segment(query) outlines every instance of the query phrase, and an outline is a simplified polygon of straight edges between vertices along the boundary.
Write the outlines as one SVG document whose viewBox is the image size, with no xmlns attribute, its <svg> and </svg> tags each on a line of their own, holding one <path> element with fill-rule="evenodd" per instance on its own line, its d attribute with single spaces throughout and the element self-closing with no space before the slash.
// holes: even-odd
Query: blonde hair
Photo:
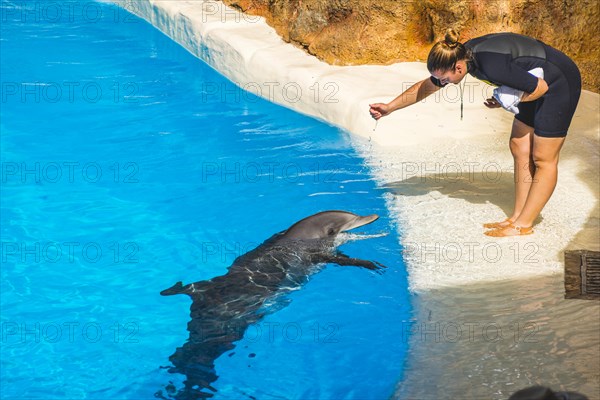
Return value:
<svg viewBox="0 0 600 400">
<path fill-rule="evenodd" d="M 430 51 L 427 61 L 427 67 L 430 72 L 454 70 L 457 61 L 465 59 L 470 59 L 470 52 L 459 40 L 460 35 L 453 29 L 451 28 L 446 31 L 444 39 L 435 43 L 435 44 Z"/>
</svg>

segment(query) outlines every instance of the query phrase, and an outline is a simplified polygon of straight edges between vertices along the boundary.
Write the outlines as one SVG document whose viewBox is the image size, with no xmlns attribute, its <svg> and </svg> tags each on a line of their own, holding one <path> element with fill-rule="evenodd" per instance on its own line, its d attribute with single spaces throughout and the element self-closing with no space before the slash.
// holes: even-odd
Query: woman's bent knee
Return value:
<svg viewBox="0 0 600 400">
<path fill-rule="evenodd" d="M 522 139 L 510 138 L 509 146 L 511 153 L 516 160 L 529 160 L 532 155 L 531 150 L 531 146 L 529 142 Z"/>
</svg>

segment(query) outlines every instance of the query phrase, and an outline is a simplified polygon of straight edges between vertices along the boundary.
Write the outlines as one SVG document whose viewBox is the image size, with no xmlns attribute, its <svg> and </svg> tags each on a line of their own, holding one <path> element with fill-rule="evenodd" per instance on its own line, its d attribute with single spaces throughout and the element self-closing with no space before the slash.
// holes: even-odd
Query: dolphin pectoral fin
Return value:
<svg viewBox="0 0 600 400">
<path fill-rule="evenodd" d="M 380 263 L 376 262 L 354 258 L 349 257 L 341 253 L 339 253 L 326 258 L 323 262 L 339 264 L 338 265 L 342 266 L 351 266 L 362 267 L 367 269 L 377 271 L 379 272 L 383 269 L 388 267 Z"/>
<path fill-rule="evenodd" d="M 185 287 L 183 286 L 181 280 L 171 287 L 160 292 L 160 295 L 165 296 L 167 296 L 179 294 L 186 293 L 186 289 L 188 285 Z"/>
<path fill-rule="evenodd" d="M 210 281 L 200 281 L 185 285 L 180 281 L 171 287 L 160 292 L 161 295 L 166 296 L 174 295 L 179 294 L 186 294 L 195 299 L 202 299 L 202 293 L 209 288 L 210 288 L 213 282 L 209 280 Z"/>
</svg>

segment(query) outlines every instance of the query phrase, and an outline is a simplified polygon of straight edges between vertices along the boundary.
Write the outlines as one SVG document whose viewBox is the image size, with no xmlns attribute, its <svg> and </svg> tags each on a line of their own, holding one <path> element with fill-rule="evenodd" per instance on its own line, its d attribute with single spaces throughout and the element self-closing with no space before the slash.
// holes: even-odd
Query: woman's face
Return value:
<svg viewBox="0 0 600 400">
<path fill-rule="evenodd" d="M 458 84 L 462 80 L 465 75 L 467 71 L 466 62 L 462 60 L 456 62 L 454 70 L 441 71 L 439 70 L 431 72 L 431 75 L 435 78 L 439 80 L 442 85 L 449 83 Z"/>
</svg>

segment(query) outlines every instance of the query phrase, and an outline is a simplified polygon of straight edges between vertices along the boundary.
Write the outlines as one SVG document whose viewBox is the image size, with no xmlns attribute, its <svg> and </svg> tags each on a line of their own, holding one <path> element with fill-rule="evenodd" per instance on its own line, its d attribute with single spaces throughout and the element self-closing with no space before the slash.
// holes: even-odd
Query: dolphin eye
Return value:
<svg viewBox="0 0 600 400">
<path fill-rule="evenodd" d="M 329 236 L 331 236 L 335 235 L 335 230 L 333 228 L 329 228 L 327 233 L 328 233 Z"/>
</svg>

